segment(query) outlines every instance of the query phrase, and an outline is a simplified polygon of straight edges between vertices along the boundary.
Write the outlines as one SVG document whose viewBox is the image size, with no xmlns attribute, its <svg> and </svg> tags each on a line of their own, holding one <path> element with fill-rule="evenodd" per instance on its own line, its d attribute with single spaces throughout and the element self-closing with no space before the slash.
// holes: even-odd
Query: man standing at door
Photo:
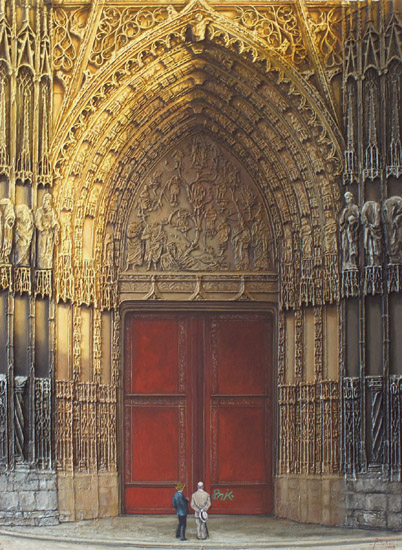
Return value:
<svg viewBox="0 0 402 550">
<path fill-rule="evenodd" d="M 202 540 L 207 539 L 209 535 L 208 530 L 206 523 L 207 517 L 208 519 L 207 511 L 211 505 L 210 495 L 204 490 L 204 484 L 200 481 L 198 484 L 198 488 L 196 492 L 193 493 L 191 501 L 191 506 L 195 512 L 195 516 L 197 528 L 197 539 Z"/>
<path fill-rule="evenodd" d="M 182 542 L 183 541 L 187 540 L 185 536 L 186 524 L 186 520 L 188 512 L 188 499 L 183 495 L 183 491 L 186 485 L 179 483 L 176 487 L 176 492 L 173 497 L 173 505 L 176 510 L 176 513 L 178 517 L 178 526 L 176 532 L 176 538 L 181 538 Z"/>
</svg>

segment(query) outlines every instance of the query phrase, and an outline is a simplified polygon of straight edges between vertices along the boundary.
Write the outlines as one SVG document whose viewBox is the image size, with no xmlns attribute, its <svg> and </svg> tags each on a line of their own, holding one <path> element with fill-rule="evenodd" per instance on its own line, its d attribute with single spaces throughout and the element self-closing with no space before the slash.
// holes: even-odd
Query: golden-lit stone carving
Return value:
<svg viewBox="0 0 402 550">
<path fill-rule="evenodd" d="M 0 199 L 0 264 L 10 264 L 10 258 L 13 242 L 14 227 L 16 218 L 13 203 L 12 205 L 11 199 Z"/>
<path fill-rule="evenodd" d="M 36 264 L 39 269 L 52 269 L 53 263 L 54 248 L 59 243 L 59 224 L 55 210 L 52 205 L 52 199 L 50 194 L 46 193 L 43 197 L 41 207 L 36 211 L 35 218 L 35 223 L 37 230 L 37 257 Z"/>
<path fill-rule="evenodd" d="M 272 264 L 271 233 L 256 192 L 249 184 L 242 184 L 239 169 L 223 155 L 218 145 L 201 135 L 196 135 L 189 147 L 183 146 L 161 160 L 140 190 L 131 215 L 127 232 L 126 267 L 136 271 L 231 271 L 235 270 L 248 271 L 268 270 Z"/>
<path fill-rule="evenodd" d="M 30 247 L 34 229 L 34 220 L 32 212 L 27 205 L 21 204 L 16 207 L 15 212 L 15 252 L 14 250 L 15 258 L 15 266 L 30 266 Z"/>
</svg>

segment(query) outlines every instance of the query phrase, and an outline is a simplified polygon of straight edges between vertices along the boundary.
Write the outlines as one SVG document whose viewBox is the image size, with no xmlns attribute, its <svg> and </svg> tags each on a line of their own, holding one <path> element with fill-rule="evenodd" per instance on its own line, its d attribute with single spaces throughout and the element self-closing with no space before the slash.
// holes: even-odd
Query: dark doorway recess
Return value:
<svg viewBox="0 0 402 550">
<path fill-rule="evenodd" d="M 272 316 L 264 313 L 219 313 L 159 312 L 155 313 L 128 313 L 125 318 L 125 340 L 123 444 L 124 448 L 123 507 L 125 513 L 171 513 L 173 489 L 178 481 L 186 483 L 186 495 L 192 494 L 198 480 L 203 480 L 212 497 L 213 511 L 217 513 L 252 514 L 270 514 L 273 506 L 272 471 L 273 439 L 272 392 L 273 323 Z"/>
</svg>

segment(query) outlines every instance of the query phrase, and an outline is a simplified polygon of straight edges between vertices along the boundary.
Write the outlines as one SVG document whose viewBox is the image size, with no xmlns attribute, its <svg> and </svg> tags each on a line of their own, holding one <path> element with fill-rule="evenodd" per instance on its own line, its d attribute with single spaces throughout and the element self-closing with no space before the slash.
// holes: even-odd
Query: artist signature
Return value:
<svg viewBox="0 0 402 550">
<path fill-rule="evenodd" d="M 233 491 L 226 490 L 225 494 L 218 489 L 215 489 L 212 496 L 212 499 L 215 500 L 225 501 L 228 500 L 233 501 L 234 497 Z"/>
</svg>

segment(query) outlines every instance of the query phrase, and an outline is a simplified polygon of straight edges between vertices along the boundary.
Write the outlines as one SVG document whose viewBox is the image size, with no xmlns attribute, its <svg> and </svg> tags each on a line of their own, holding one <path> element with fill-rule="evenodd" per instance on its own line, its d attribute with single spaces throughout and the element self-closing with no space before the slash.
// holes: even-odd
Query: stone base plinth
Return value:
<svg viewBox="0 0 402 550">
<path fill-rule="evenodd" d="M 387 481 L 378 476 L 366 475 L 368 476 L 360 476 L 355 480 L 346 480 L 346 525 L 352 527 L 362 527 L 395 529 L 402 530 L 402 483 L 399 481 Z"/>
<path fill-rule="evenodd" d="M 23 471 L 4 472 L 0 473 L 0 492 L 2 497 L 0 500 L 0 525 L 33 525 L 37 526 L 54 525 L 59 523 L 57 492 L 57 482 L 56 473 L 47 471 L 21 470 Z"/>
<path fill-rule="evenodd" d="M 117 473 L 73 473 L 58 473 L 58 492 L 60 521 L 77 521 L 109 517 L 116 517 L 119 513 L 119 482 Z"/>
<path fill-rule="evenodd" d="M 343 477 L 337 476 L 302 476 L 290 475 L 288 476 L 276 476 L 275 481 L 275 513 L 278 517 L 285 518 L 300 522 L 336 526 L 345 524 L 345 481 Z"/>
</svg>

